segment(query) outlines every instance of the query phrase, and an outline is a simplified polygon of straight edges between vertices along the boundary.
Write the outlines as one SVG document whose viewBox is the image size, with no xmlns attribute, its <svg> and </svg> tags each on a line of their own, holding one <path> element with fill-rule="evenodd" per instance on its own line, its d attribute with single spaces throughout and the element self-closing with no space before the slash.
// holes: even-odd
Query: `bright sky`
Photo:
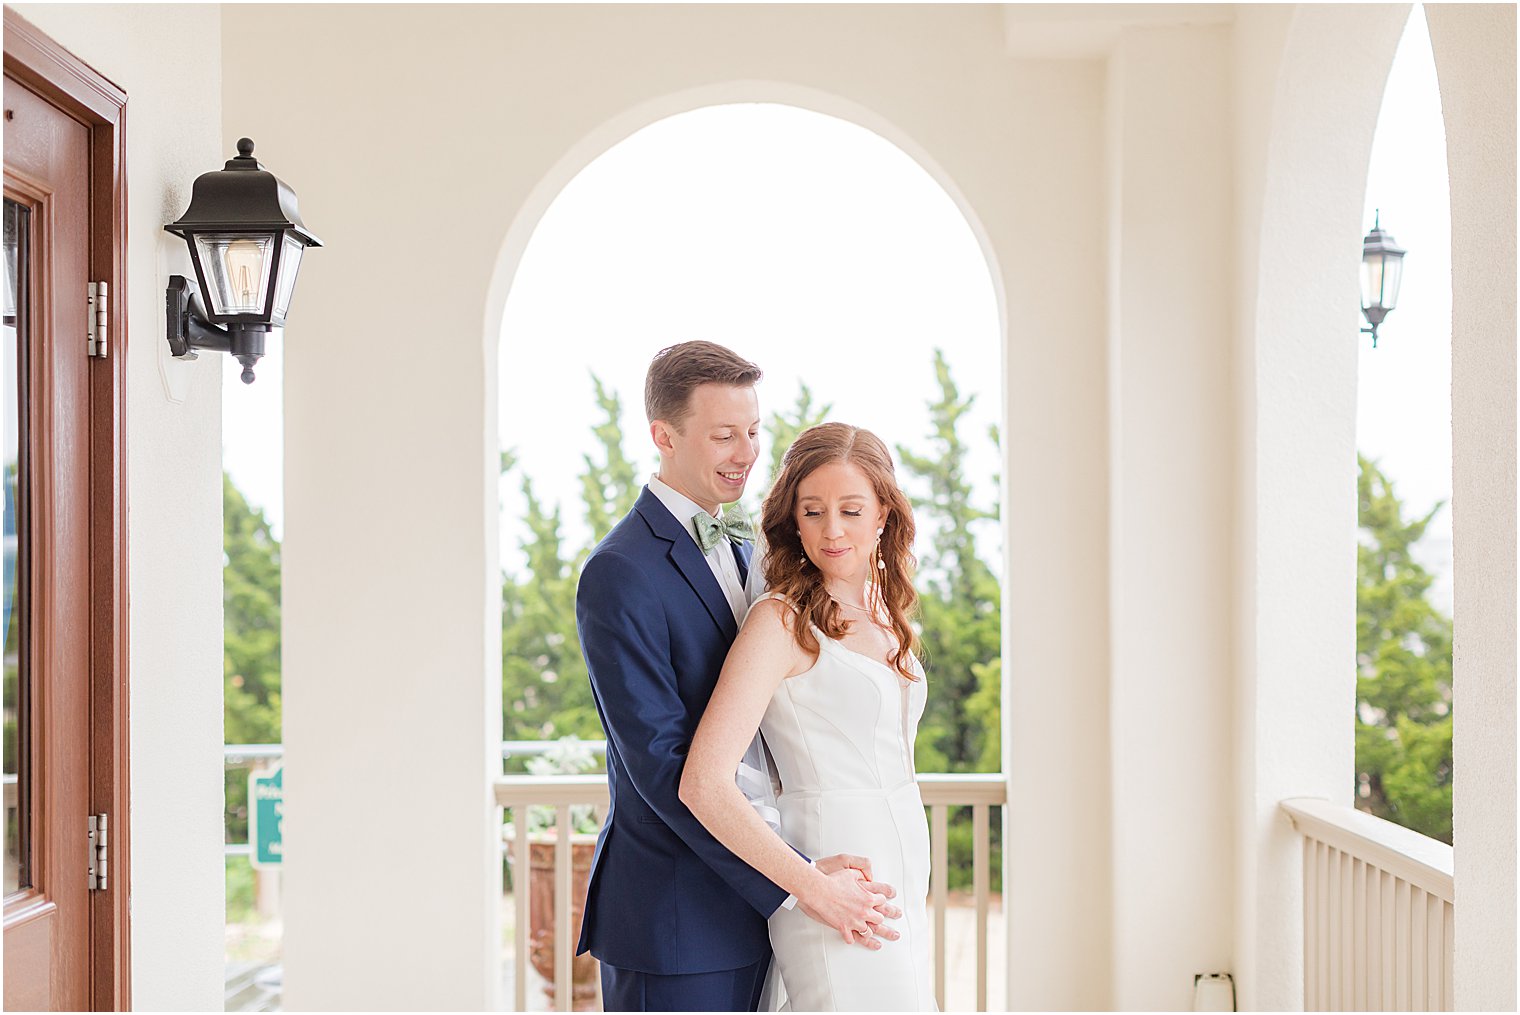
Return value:
<svg viewBox="0 0 1520 1015">
<path fill-rule="evenodd" d="M 1423 10 L 1415 7 L 1396 55 L 1374 140 L 1366 198 L 1365 224 L 1370 229 L 1376 208 L 1381 210 L 1381 224 L 1407 252 L 1398 306 L 1380 327 L 1376 350 L 1366 336 L 1360 347 L 1357 442 L 1362 453 L 1378 461 L 1406 504 L 1406 518 L 1426 512 L 1439 501 L 1446 501 L 1415 553 L 1437 577 L 1431 599 L 1449 614 L 1451 609 L 1451 342 L 1450 214 L 1444 134 L 1436 75 Z"/>
<path fill-rule="evenodd" d="M 843 121 L 788 106 L 753 104 L 702 109 L 655 123 L 608 151 L 568 184 L 534 232 L 506 305 L 501 362 L 501 446 L 516 449 L 538 495 L 563 503 L 569 547 L 580 547 L 589 535 L 580 521 L 579 472 L 592 449 L 592 371 L 623 398 L 625 447 L 651 473 L 658 465 L 642 409 L 643 377 L 653 353 L 674 342 L 702 338 L 723 343 L 760 365 L 767 374 L 759 389 L 762 415 L 792 406 L 804 380 L 818 401 L 834 405 L 830 418 L 866 427 L 888 442 L 923 449 L 929 426 L 927 402 L 936 395 L 931 350 L 944 348 L 956 382 L 977 401 L 961 432 L 976 453 L 971 471 L 987 507 L 993 503 L 997 458 L 986 430 L 1002 415 L 997 308 L 986 261 L 958 208 L 922 168 L 878 135 Z M 519 559 L 521 484 L 515 473 L 503 483 L 502 555 L 509 568 Z M 554 377 L 555 384 L 523 384 L 524 377 Z"/>
<path fill-rule="evenodd" d="M 919 166 L 880 136 L 840 120 L 783 105 L 744 105 L 702 109 L 654 124 L 608 151 L 572 180 L 548 210 L 529 243 L 507 304 L 504 324 L 500 418 L 502 447 L 515 449 L 539 496 L 563 504 L 568 547 L 583 542 L 577 476 L 591 447 L 591 369 L 624 398 L 625 447 L 654 470 L 641 405 L 643 372 L 655 350 L 677 341 L 701 337 L 729 345 L 765 368 L 761 412 L 790 407 L 804 378 L 820 401 L 834 403 L 831 417 L 871 428 L 890 444 L 920 445 L 928 429 L 926 402 L 934 393 L 930 350 L 944 347 L 963 393 L 976 393 L 976 408 L 961 431 L 974 450 L 971 473 L 983 505 L 991 505 L 996 462 L 985 430 L 1002 415 L 996 307 L 985 261 L 957 207 Z M 1399 306 L 1381 327 L 1378 350 L 1362 340 L 1357 443 L 1392 475 L 1412 511 L 1450 498 L 1450 307 L 1449 208 L 1438 92 L 1424 18 L 1416 7 L 1390 76 L 1369 173 L 1366 225 L 1380 207 L 1383 224 L 1408 251 Z M 281 530 L 280 350 L 275 340 L 251 388 L 238 382 L 236 364 L 224 357 L 224 460 L 235 481 Z M 516 473 L 501 485 L 503 566 L 519 567 L 521 497 Z M 1443 509 L 1427 536 L 1427 564 L 1442 574 L 1435 596 L 1450 609 L 1450 514 Z"/>
</svg>

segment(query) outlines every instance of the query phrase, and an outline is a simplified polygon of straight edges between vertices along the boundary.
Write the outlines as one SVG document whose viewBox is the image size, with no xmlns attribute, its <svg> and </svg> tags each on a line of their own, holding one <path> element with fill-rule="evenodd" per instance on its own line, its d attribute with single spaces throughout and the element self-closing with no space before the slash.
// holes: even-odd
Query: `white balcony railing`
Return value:
<svg viewBox="0 0 1520 1015">
<path fill-rule="evenodd" d="M 527 873 L 531 868 L 528 806 L 547 806 L 556 809 L 553 872 L 553 975 L 555 1011 L 571 1011 L 573 995 L 572 965 L 574 941 L 571 936 L 580 923 L 572 917 L 573 841 L 570 807 L 589 804 L 601 811 L 607 805 L 608 793 L 604 775 L 534 777 L 513 775 L 497 780 L 496 803 L 512 812 L 512 830 L 508 842 L 514 871 L 515 933 L 514 1010 L 527 1011 L 531 912 Z M 918 781 L 930 819 L 932 868 L 930 905 L 933 913 L 935 988 L 941 1011 L 946 1009 L 949 809 L 969 805 L 972 817 L 972 876 L 975 917 L 975 987 L 977 1011 L 987 1011 L 990 889 L 991 808 L 1006 803 L 1006 782 L 1001 774 L 920 775 Z"/>
<path fill-rule="evenodd" d="M 570 807 L 587 804 L 601 812 L 609 799 L 604 775 L 539 776 L 499 776 L 495 791 L 496 803 L 510 811 L 511 825 L 503 845 L 515 870 L 512 896 L 514 1011 L 529 1011 L 530 950 L 551 951 L 555 1010 L 570 1011 L 573 1001 L 572 932 L 577 925 L 581 900 L 574 898 L 576 845 L 588 847 L 595 837 L 572 834 Z M 991 855 L 992 809 L 1006 803 L 1006 784 L 1001 774 L 920 774 L 919 785 L 930 819 L 932 860 L 930 901 L 934 931 L 935 987 L 940 1009 L 946 1010 L 947 971 L 954 992 L 968 988 L 964 951 L 946 946 L 974 937 L 974 990 L 977 1010 L 988 1010 L 990 930 L 992 926 Z M 546 806 L 555 812 L 555 834 L 544 837 L 553 863 L 540 865 L 552 871 L 551 899 L 539 898 L 553 907 L 553 941 L 533 941 L 530 887 L 534 838 L 528 834 L 529 806 Z M 972 931 L 963 929 L 970 912 L 949 899 L 949 827 L 952 808 L 970 807 L 972 830 Z M 279 763 L 284 751 L 281 744 L 229 745 L 224 750 L 228 773 Z M 553 742 L 506 741 L 502 746 L 502 757 L 544 754 L 558 746 Z M 229 963 L 242 974 L 278 977 L 277 945 L 274 965 Z M 278 892 L 258 891 L 264 916 L 278 920 Z M 229 858 L 248 855 L 248 843 L 229 841 L 225 848 Z M 602 741 L 586 741 L 583 745 L 597 754 L 605 749 Z M 953 915 L 957 926 L 947 929 L 947 914 Z M 261 879 L 273 880 L 278 874 L 264 871 Z M 956 1007 L 969 1007 L 964 997 Z"/>
<path fill-rule="evenodd" d="M 1357 1011 L 1450 1011 L 1454 1009 L 1453 970 L 1454 910 L 1452 846 L 1357 810 L 1316 799 L 1295 798 L 1280 804 L 1303 837 L 1305 1009 Z"/>
</svg>

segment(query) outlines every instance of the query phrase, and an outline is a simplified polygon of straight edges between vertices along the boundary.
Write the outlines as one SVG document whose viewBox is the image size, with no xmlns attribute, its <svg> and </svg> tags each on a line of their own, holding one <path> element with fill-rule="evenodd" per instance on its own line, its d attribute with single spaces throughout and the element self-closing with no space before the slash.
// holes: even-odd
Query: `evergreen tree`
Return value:
<svg viewBox="0 0 1520 1015">
<path fill-rule="evenodd" d="M 1450 844 L 1452 833 L 1452 623 L 1425 598 L 1433 580 L 1410 552 L 1443 504 L 1438 504 L 1422 517 L 1406 522 L 1392 484 L 1373 462 L 1359 456 L 1359 505 L 1356 758 L 1358 807 Z"/>
<path fill-rule="evenodd" d="M 757 505 L 762 502 L 779 474 L 782 459 L 786 451 L 802 432 L 825 421 L 832 408 L 832 402 L 815 408 L 811 390 L 805 382 L 799 382 L 799 392 L 795 405 L 787 412 L 773 411 L 765 426 L 770 452 L 770 469 L 763 488 L 757 488 Z M 758 520 L 758 510 L 750 513 Z"/>
<path fill-rule="evenodd" d="M 972 501 L 973 489 L 965 474 L 967 450 L 958 428 L 974 399 L 961 397 L 941 350 L 935 350 L 934 366 L 941 397 L 930 405 L 931 429 L 926 453 L 920 455 L 899 444 L 897 451 L 905 488 L 927 491 L 913 498 L 920 568 L 915 582 L 920 596 L 919 634 L 930 689 L 915 747 L 916 768 L 931 772 L 995 772 L 1001 769 L 1001 602 L 999 581 L 978 552 L 975 525 L 998 517 L 997 509 L 981 510 Z M 970 811 L 954 811 L 948 830 L 949 873 L 954 889 L 971 884 L 972 828 Z M 1001 825 L 993 824 L 993 890 L 1000 890 Z M 994 445 L 999 441 L 995 427 L 990 432 Z"/>
<path fill-rule="evenodd" d="M 974 526 L 980 521 L 998 518 L 997 509 L 981 510 L 972 503 L 972 486 L 964 474 L 967 448 L 957 429 L 974 398 L 961 398 L 941 350 L 934 351 L 934 366 L 941 397 L 930 406 L 932 430 L 925 455 L 899 445 L 897 450 L 905 480 L 928 492 L 913 498 L 919 533 L 920 634 L 924 659 L 932 688 L 916 746 L 919 769 L 930 772 L 998 771 L 1001 766 L 1000 708 L 1001 650 L 1000 588 L 997 578 L 978 552 Z"/>
<path fill-rule="evenodd" d="M 595 462 L 590 455 L 584 456 L 585 470 L 582 476 L 582 495 L 588 524 L 592 532 L 591 545 L 598 543 L 632 507 L 641 488 L 633 464 L 627 457 L 622 446 L 621 405 L 618 394 L 610 392 L 593 373 L 592 378 L 596 403 L 605 418 L 592 429 L 601 446 L 603 462 Z M 587 546 L 579 560 L 590 552 Z"/>
<path fill-rule="evenodd" d="M 560 509 L 547 511 L 535 495 L 531 479 L 524 476 L 521 485 L 527 507 L 525 518 L 528 534 L 521 545 L 526 555 L 526 573 L 520 578 L 508 575 L 503 581 L 503 623 L 502 638 L 504 733 L 506 739 L 538 740 L 573 735 L 596 740 L 602 736 L 575 627 L 574 600 L 579 567 L 565 560 L 562 546 Z M 502 455 L 504 473 L 516 465 L 510 453 Z"/>
<path fill-rule="evenodd" d="M 620 398 L 593 375 L 595 398 L 603 419 L 592 429 L 599 442 L 598 456 L 585 455 L 582 477 L 582 507 L 593 538 L 577 552 L 567 555 L 563 544 L 560 507 L 546 509 L 535 494 L 530 477 L 522 477 L 528 535 L 522 544 L 526 557 L 525 575 L 503 578 L 503 692 L 504 730 L 506 739 L 604 738 L 576 630 L 574 609 L 576 588 L 584 562 L 593 547 L 632 507 L 642 486 L 622 443 Z M 502 455 L 503 475 L 517 466 L 511 452 Z"/>
</svg>

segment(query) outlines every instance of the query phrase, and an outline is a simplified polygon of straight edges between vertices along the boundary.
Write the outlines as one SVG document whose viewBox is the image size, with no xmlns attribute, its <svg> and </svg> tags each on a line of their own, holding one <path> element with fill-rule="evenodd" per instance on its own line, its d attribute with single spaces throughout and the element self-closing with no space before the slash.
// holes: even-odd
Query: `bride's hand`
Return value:
<svg viewBox="0 0 1520 1015">
<path fill-rule="evenodd" d="M 815 865 L 821 877 L 814 880 L 809 890 L 798 895 L 798 905 L 809 917 L 838 931 L 846 943 L 859 944 L 872 950 L 880 949 L 883 941 L 897 940 L 901 936 L 895 929 L 883 925 L 883 920 L 898 917 L 902 913 L 886 901 L 892 888 L 867 881 L 859 867 L 837 864 L 841 857 L 828 857 Z"/>
</svg>

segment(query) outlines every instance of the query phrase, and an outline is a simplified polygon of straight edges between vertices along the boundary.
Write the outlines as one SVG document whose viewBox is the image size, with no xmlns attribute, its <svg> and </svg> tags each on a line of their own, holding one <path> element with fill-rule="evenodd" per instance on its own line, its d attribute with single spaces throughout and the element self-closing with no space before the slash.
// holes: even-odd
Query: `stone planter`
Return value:
<svg viewBox="0 0 1520 1015">
<path fill-rule="evenodd" d="M 530 924 L 529 955 L 532 966 L 546 981 L 544 991 L 553 1006 L 555 994 L 555 863 L 556 837 L 553 830 L 529 835 L 530 875 L 528 880 Z M 595 835 L 572 835 L 571 848 L 572 871 L 569 942 L 572 949 L 579 940 L 583 911 L 596 839 Z M 596 1010 L 598 1000 L 598 963 L 589 953 L 572 958 L 572 1007 L 577 1011 Z"/>
</svg>

